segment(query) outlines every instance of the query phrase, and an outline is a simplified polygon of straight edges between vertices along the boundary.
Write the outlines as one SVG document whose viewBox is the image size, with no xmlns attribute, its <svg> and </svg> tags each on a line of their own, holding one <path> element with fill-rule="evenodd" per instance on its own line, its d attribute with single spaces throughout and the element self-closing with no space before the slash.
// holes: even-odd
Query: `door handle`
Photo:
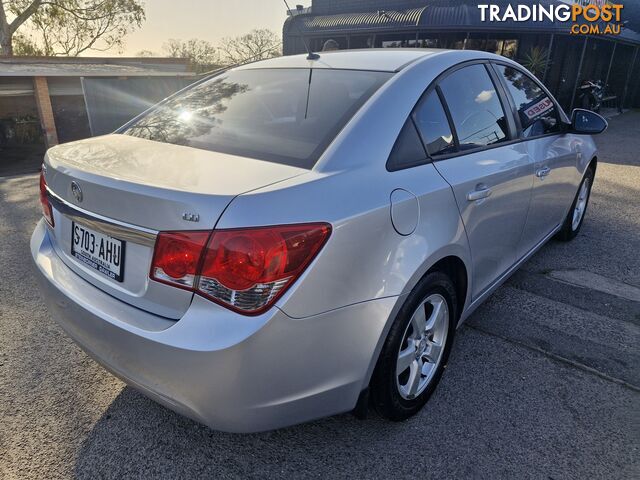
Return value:
<svg viewBox="0 0 640 480">
<path fill-rule="evenodd" d="M 536 176 L 539 178 L 543 178 L 550 174 L 551 169 L 549 167 L 545 166 L 546 167 L 541 168 L 536 171 Z"/>
<path fill-rule="evenodd" d="M 483 184 L 478 184 L 475 189 L 467 194 L 467 201 L 475 201 L 483 199 L 489 197 L 493 191 L 489 187 Z"/>
</svg>

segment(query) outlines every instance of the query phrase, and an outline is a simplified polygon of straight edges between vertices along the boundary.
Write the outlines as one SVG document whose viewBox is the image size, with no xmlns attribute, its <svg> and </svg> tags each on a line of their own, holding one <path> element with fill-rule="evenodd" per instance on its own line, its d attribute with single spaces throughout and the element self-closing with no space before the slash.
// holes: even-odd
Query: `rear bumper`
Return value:
<svg viewBox="0 0 640 480">
<path fill-rule="evenodd" d="M 165 406 L 219 430 L 234 432 L 253 432 L 278 428 L 354 409 L 360 390 L 366 386 L 386 323 L 396 302 L 395 297 L 366 302 L 301 319 L 293 319 L 275 307 L 258 317 L 241 316 L 197 296 L 182 319 L 176 322 L 144 312 L 104 293 L 75 274 L 61 261 L 53 249 L 47 228 L 41 220 L 31 238 L 31 249 L 38 273 L 38 279 L 49 311 L 66 332 L 90 355 L 114 374 Z"/>
</svg>

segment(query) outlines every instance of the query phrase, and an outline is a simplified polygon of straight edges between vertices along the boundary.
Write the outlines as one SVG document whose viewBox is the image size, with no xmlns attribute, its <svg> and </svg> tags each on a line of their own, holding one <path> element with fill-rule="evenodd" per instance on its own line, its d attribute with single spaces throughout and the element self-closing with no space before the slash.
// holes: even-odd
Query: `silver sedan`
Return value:
<svg viewBox="0 0 640 480">
<path fill-rule="evenodd" d="M 120 378 L 162 404 L 219 430 L 242 432 L 268 430 L 352 410 L 362 415 L 370 405 L 386 418 L 402 421 L 422 409 L 443 374 L 457 327 L 532 254 L 552 237 L 570 241 L 582 226 L 597 165 L 597 151 L 590 134 L 604 131 L 607 122 L 594 113 L 576 109 L 570 120 L 544 86 L 521 66 L 503 57 L 481 52 L 412 49 L 329 52 L 316 57 L 291 56 L 245 65 L 205 79 L 153 107 L 111 135 L 60 145 L 47 151 L 40 181 L 43 216 L 31 238 L 31 250 L 48 308 L 61 326 L 86 352 Z"/>
</svg>

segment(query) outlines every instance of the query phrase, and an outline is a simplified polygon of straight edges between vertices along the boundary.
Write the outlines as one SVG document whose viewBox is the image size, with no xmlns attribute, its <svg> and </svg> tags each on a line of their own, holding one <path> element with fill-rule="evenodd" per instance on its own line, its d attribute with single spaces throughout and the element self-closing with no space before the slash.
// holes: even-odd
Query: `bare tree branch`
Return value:
<svg viewBox="0 0 640 480">
<path fill-rule="evenodd" d="M 191 39 L 187 41 L 183 41 L 175 39 L 169 39 L 163 46 L 163 50 L 167 55 L 171 57 L 188 59 L 192 70 L 198 73 L 218 67 L 220 63 L 219 53 L 216 47 L 207 41 L 195 39 Z"/>
<path fill-rule="evenodd" d="M 222 40 L 220 47 L 223 59 L 223 63 L 228 65 L 244 63 L 250 59 L 255 60 L 259 60 L 269 58 L 280 55 L 282 43 L 280 37 L 272 31 L 267 29 L 255 29 L 244 35 L 233 38 L 226 38 Z"/>
</svg>

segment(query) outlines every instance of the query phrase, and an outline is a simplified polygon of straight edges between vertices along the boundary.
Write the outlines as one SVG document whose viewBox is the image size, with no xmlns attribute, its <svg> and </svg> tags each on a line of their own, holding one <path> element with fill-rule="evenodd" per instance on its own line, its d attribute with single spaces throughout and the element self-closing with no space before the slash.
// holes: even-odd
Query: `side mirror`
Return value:
<svg viewBox="0 0 640 480">
<path fill-rule="evenodd" d="M 573 110 L 571 120 L 571 132 L 577 134 L 598 134 L 604 132 L 608 126 L 608 122 L 603 117 L 598 114 L 588 110 L 578 108 Z"/>
</svg>

